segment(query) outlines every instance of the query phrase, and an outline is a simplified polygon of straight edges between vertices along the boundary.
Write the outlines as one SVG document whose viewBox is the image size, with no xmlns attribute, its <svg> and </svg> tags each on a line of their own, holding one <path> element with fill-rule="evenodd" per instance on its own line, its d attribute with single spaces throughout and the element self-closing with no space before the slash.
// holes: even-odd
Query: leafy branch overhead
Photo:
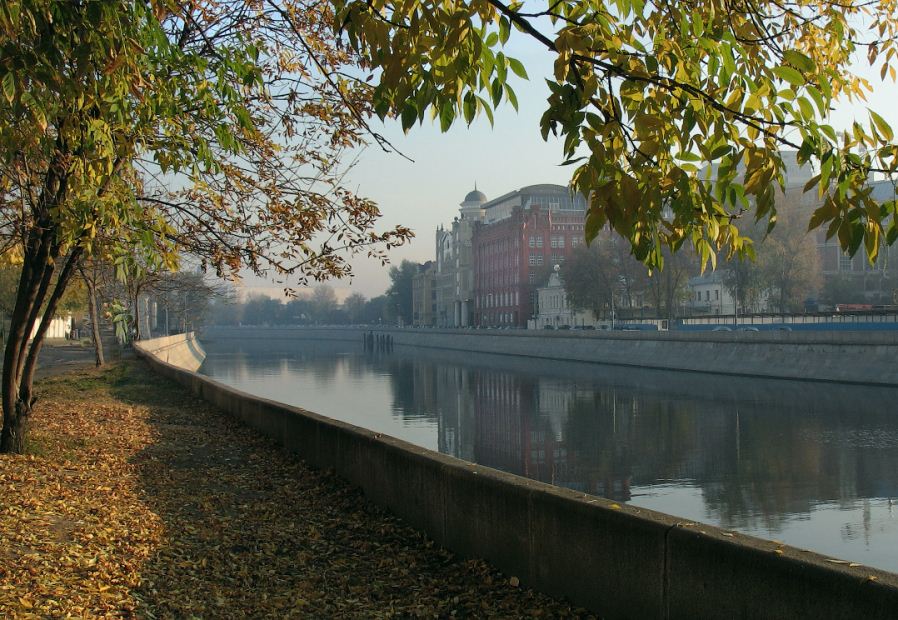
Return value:
<svg viewBox="0 0 898 620">
<path fill-rule="evenodd" d="M 0 142 L 3 158 L 0 180 L 6 223 L 43 198 L 53 203 L 49 215 L 59 229 L 61 248 L 92 247 L 97 237 L 106 235 L 102 248 L 114 254 L 115 244 L 132 254 L 135 247 L 145 248 L 146 258 L 173 267 L 179 252 L 191 253 L 222 274 L 245 268 L 313 279 L 347 274 L 349 267 L 340 252 L 365 250 L 384 258 L 383 250 L 409 239 L 407 228 L 381 232 L 372 230 L 380 213 L 376 205 L 342 186 L 341 153 L 363 142 L 367 94 L 339 76 L 342 68 L 355 62 L 352 54 L 338 47 L 329 26 L 333 14 L 327 5 L 311 0 L 269 3 L 226 0 L 192 3 L 174 2 L 73 3 L 48 0 L 16 0 L 0 7 L 1 56 L 0 72 Z M 41 181 L 52 174 L 63 182 L 57 194 L 41 195 Z"/>
<path fill-rule="evenodd" d="M 873 110 L 847 132 L 837 132 L 827 119 L 836 102 L 864 103 L 873 86 L 849 68 L 853 56 L 860 55 L 886 79 L 896 80 L 897 0 L 763 0 L 759 2 L 688 0 L 682 2 L 567 0 L 505 4 L 499 0 L 338 0 L 335 26 L 372 66 L 382 68 L 374 91 L 373 108 L 380 116 L 397 115 L 406 129 L 431 114 L 445 131 L 459 116 L 469 123 L 480 112 L 492 120 L 494 109 L 505 100 L 517 105 L 510 76 L 527 77 L 522 63 L 503 54 L 511 36 L 532 38 L 554 56 L 554 73 L 546 79 L 551 93 L 540 125 L 544 139 L 551 133 L 562 136 L 565 162 L 576 165 L 572 187 L 591 198 L 585 235 L 591 241 L 606 224 L 628 239 L 636 256 L 651 266 L 662 266 L 664 247 L 678 249 L 684 242 L 693 245 L 704 263 L 714 263 L 717 253 L 751 255 L 751 240 L 742 234 L 745 215 L 775 225 L 777 191 L 785 186 L 783 150 L 797 150 L 798 163 L 812 166 L 816 173 L 804 190 L 816 192 L 821 205 L 810 221 L 811 228 L 824 226 L 848 253 L 863 247 L 873 261 L 882 243 L 898 240 L 895 198 L 879 204 L 871 199 L 867 181 L 871 171 L 893 176 L 898 168 L 898 149 L 891 126 Z"/>
<path fill-rule="evenodd" d="M 184 254 L 221 275 L 236 275 L 239 269 L 293 276 L 298 283 L 350 275 L 348 256 L 361 252 L 385 261 L 386 251 L 413 236 L 407 227 L 378 230 L 378 206 L 344 186 L 341 155 L 364 142 L 370 105 L 367 90 L 342 75 L 357 59 L 333 36 L 333 8 L 317 0 L 92 1 L 46 0 L 6 0 L 0 8 L 0 248 L 20 248 L 22 261 L 3 364 L 3 426 L 0 432 L 0 451 L 20 451 L 24 443 L 24 420 L 31 408 L 32 376 L 46 328 L 70 280 L 85 257 L 108 259 L 119 271 L 173 269 Z"/>
</svg>

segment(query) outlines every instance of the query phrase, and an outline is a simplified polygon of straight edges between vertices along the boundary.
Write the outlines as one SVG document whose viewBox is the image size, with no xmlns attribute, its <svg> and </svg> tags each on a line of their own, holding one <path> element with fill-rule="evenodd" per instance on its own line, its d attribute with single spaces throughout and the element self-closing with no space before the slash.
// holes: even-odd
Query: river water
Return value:
<svg viewBox="0 0 898 620">
<path fill-rule="evenodd" d="M 898 389 L 632 369 L 591 364 L 400 347 L 391 352 L 367 352 L 359 342 L 293 341 L 204 341 L 208 357 L 199 371 L 239 389 L 394 436 L 440 452 L 530 478 L 815 551 L 828 556 L 898 572 Z"/>
</svg>

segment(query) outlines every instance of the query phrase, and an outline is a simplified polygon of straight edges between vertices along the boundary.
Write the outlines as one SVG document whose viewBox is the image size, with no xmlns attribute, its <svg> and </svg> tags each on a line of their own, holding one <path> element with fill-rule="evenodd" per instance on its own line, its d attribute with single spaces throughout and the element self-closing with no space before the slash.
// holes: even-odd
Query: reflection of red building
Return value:
<svg viewBox="0 0 898 620">
<path fill-rule="evenodd" d="M 596 462 L 597 455 L 579 455 L 569 449 L 564 430 L 570 395 L 565 389 L 561 398 L 552 400 L 545 387 L 522 379 L 512 374 L 486 371 L 472 373 L 471 378 L 473 413 L 475 425 L 473 459 L 477 463 L 536 480 L 620 501 L 628 501 L 631 496 L 629 467 L 614 457 L 606 462 Z M 551 421 L 553 407 L 560 425 Z"/>
<path fill-rule="evenodd" d="M 476 426 L 474 455 L 477 463 L 519 475 L 524 475 L 522 460 L 522 438 L 528 425 L 527 417 L 523 412 L 532 409 L 532 393 L 524 388 L 520 380 L 512 375 L 504 373 L 484 372 L 477 374 L 473 382 L 474 392 L 474 417 Z"/>
<path fill-rule="evenodd" d="M 534 312 L 535 302 L 533 298 L 537 274 L 544 273 L 554 265 L 562 263 L 576 246 L 583 243 L 583 231 L 586 203 L 582 196 L 571 193 L 569 189 L 558 185 L 534 185 L 515 191 L 483 204 L 483 221 L 475 227 L 472 244 L 473 253 L 475 309 L 475 324 L 483 326 L 524 326 Z"/>
</svg>

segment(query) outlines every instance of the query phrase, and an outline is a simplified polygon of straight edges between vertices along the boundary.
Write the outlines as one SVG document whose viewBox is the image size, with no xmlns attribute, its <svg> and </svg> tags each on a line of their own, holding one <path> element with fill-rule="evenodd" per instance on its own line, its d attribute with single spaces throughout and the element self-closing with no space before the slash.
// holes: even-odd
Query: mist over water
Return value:
<svg viewBox="0 0 898 620">
<path fill-rule="evenodd" d="M 590 364 L 398 347 L 392 352 L 364 351 L 362 344 L 296 340 L 282 343 L 267 341 L 203 341 L 208 356 L 200 371 L 236 388 L 387 434 L 470 461 L 545 482 L 786 543 L 898 573 L 898 389 L 643 370 Z"/>
</svg>

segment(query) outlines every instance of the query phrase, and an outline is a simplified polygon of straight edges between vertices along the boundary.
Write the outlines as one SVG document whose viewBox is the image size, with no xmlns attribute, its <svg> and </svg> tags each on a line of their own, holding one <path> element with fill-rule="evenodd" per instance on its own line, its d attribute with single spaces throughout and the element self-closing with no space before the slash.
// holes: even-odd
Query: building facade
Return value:
<svg viewBox="0 0 898 620">
<path fill-rule="evenodd" d="M 883 243 L 876 261 L 871 265 L 862 247 L 853 257 L 841 250 L 837 236 L 827 239 L 826 235 L 827 231 L 825 225 L 815 232 L 822 274 L 830 289 L 828 297 L 833 304 L 851 302 L 898 305 L 898 274 L 894 274 L 892 267 L 898 266 L 898 247 Z M 871 182 L 872 198 L 880 203 L 896 200 L 896 188 L 890 181 L 881 180 Z M 810 210 L 805 214 L 810 218 Z"/>
<path fill-rule="evenodd" d="M 688 291 L 689 299 L 687 306 L 688 314 L 706 314 L 717 315 L 734 314 L 736 311 L 734 298 L 725 284 L 725 274 L 723 270 L 710 271 L 704 275 L 696 276 L 689 279 L 688 284 Z"/>
<path fill-rule="evenodd" d="M 575 310 L 569 303 L 564 287 L 557 269 L 553 267 L 553 271 L 550 276 L 546 285 L 537 288 L 537 313 L 532 325 L 535 329 L 556 328 L 564 326 L 577 327 L 597 324 L 592 312 Z"/>
<path fill-rule="evenodd" d="M 439 327 L 467 327 L 472 325 L 474 310 L 474 286 L 472 240 L 475 226 L 482 221 L 483 213 L 482 205 L 487 201 L 486 196 L 475 187 L 460 204 L 459 214 L 448 228 L 441 227 L 437 229 L 435 240 L 435 324 Z"/>
<path fill-rule="evenodd" d="M 483 212 L 482 221 L 474 227 L 472 243 L 474 286 L 474 324 L 480 326 L 525 327 L 537 310 L 536 287 L 545 283 L 552 266 L 562 264 L 576 246 L 583 243 L 586 200 L 563 186 L 545 184 L 529 186 L 506 194 L 482 205 Z"/>
</svg>

